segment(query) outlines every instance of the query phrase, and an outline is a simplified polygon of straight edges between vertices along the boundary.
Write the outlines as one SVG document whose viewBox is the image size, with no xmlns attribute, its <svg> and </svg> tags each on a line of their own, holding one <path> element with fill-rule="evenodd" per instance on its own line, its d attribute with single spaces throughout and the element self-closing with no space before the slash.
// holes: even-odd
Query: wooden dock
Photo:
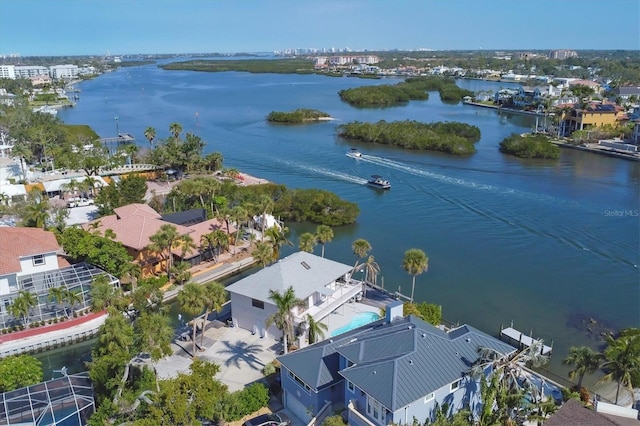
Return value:
<svg viewBox="0 0 640 426">
<path fill-rule="evenodd" d="M 539 340 L 532 337 L 521 332 L 511 326 L 504 328 L 501 327 L 500 338 L 507 337 L 509 343 L 517 343 L 519 348 L 527 348 L 531 346 L 534 342 L 538 342 Z M 549 355 L 552 351 L 552 346 L 543 345 L 542 344 L 541 355 Z"/>
</svg>

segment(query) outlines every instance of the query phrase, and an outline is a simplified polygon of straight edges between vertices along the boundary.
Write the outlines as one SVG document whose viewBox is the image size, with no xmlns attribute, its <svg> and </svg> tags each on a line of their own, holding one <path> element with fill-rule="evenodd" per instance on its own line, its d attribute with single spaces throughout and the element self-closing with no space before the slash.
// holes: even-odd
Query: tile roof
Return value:
<svg viewBox="0 0 640 426">
<path fill-rule="evenodd" d="M 115 215 L 107 216 L 101 218 L 84 225 L 84 230 L 97 229 L 103 236 L 106 230 L 111 229 L 116 235 L 115 240 L 120 242 L 125 246 L 139 251 L 150 245 L 150 237 L 159 231 L 162 225 L 170 224 L 159 219 L 161 216 L 150 207 L 143 204 L 132 204 L 114 209 Z M 189 234 L 193 232 L 191 229 L 180 225 L 171 224 L 176 228 L 179 235 Z"/>
<path fill-rule="evenodd" d="M 463 326 L 449 332 L 441 330 L 412 315 L 389 323 L 381 320 L 344 334 L 297 351 L 279 358 L 281 363 L 307 384 L 316 389 L 323 388 L 340 380 L 331 359 L 336 352 L 354 364 L 338 373 L 377 400 L 393 412 L 466 375 L 477 358 L 477 348 L 481 346 L 492 348 L 505 355 L 514 352 L 515 348 L 468 325 Z"/>
<path fill-rule="evenodd" d="M 544 422 L 544 426 L 615 426 L 620 424 L 591 409 L 586 408 L 579 402 L 573 399 L 569 399 L 553 414 Z"/>
<path fill-rule="evenodd" d="M 38 228 L 18 227 L 0 227 L 0 240 L 2 243 L 0 246 L 0 274 L 6 274 L 20 272 L 21 268 L 19 258 L 22 257 L 48 253 L 59 251 L 60 247 L 53 233 Z"/>
</svg>

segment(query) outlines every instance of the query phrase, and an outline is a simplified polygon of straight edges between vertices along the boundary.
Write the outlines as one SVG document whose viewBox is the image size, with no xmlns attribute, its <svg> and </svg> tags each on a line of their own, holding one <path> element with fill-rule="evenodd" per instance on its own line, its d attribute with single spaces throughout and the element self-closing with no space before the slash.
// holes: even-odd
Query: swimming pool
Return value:
<svg viewBox="0 0 640 426">
<path fill-rule="evenodd" d="M 339 335 L 354 329 L 361 326 L 368 324 L 379 319 L 379 315 L 374 312 L 364 312 L 359 314 L 350 321 L 350 323 L 333 331 L 331 334 L 332 337 Z"/>
</svg>

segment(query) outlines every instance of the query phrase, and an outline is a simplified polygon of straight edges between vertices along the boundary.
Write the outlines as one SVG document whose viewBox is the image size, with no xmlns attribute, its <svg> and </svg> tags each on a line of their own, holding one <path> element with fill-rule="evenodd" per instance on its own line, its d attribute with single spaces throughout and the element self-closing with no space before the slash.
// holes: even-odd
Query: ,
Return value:
<svg viewBox="0 0 640 426">
<path fill-rule="evenodd" d="M 255 417 L 246 421 L 242 426 L 287 426 L 291 424 L 290 420 L 285 414 L 281 413 L 278 414 L 274 413 L 270 413 Z"/>
</svg>

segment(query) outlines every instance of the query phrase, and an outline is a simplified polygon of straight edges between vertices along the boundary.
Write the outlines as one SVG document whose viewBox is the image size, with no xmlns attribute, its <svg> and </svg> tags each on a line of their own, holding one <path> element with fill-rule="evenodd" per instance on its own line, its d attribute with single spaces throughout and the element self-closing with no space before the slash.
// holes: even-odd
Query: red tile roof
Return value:
<svg viewBox="0 0 640 426">
<path fill-rule="evenodd" d="M 114 209 L 114 212 L 119 219 L 121 219 L 135 215 L 145 216 L 151 218 L 160 219 L 161 215 L 159 214 L 149 206 L 145 204 L 131 204 L 123 206 Z"/>
<path fill-rule="evenodd" d="M 53 233 L 38 228 L 16 227 L 0 227 L 0 274 L 4 274 L 20 272 L 21 268 L 19 258 L 29 256 L 60 251 L 60 247 Z"/>
</svg>

